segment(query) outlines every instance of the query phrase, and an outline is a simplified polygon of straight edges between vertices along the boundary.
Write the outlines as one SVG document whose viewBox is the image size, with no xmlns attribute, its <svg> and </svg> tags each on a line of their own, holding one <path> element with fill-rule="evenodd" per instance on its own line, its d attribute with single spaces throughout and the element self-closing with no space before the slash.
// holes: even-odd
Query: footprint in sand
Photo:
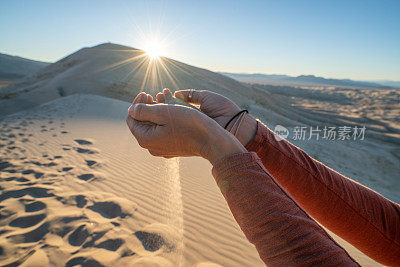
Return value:
<svg viewBox="0 0 400 267">
<path fill-rule="evenodd" d="M 155 251 L 159 250 L 165 243 L 165 242 L 162 236 L 159 235 L 154 233 L 150 233 L 142 231 L 138 231 L 134 233 L 134 234 L 141 242 L 144 248 L 148 251 L 154 252 Z"/>
<path fill-rule="evenodd" d="M 41 177 L 45 174 L 42 172 L 38 172 L 34 170 L 30 169 L 26 170 L 25 170 L 21 172 L 21 173 L 25 175 L 29 174 L 33 174 L 36 179 L 42 178 Z"/>
<path fill-rule="evenodd" d="M 42 210 L 46 208 L 46 204 L 40 201 L 34 201 L 30 203 L 24 203 L 25 207 L 25 212 L 30 213 L 30 212 L 34 212 Z M 21 199 L 20 202 L 27 202 L 25 201 Z"/>
<path fill-rule="evenodd" d="M 81 225 L 73 231 L 69 236 L 68 238 L 68 242 L 73 246 L 81 246 L 84 242 L 89 236 L 89 232 L 86 227 L 86 225 Z"/>
<path fill-rule="evenodd" d="M 11 163 L 7 161 L 2 161 L 0 158 L 0 171 L 1 171 L 7 168 L 13 167 L 16 166 Z"/>
<path fill-rule="evenodd" d="M 68 237 L 68 241 L 70 245 L 75 246 L 82 246 L 82 248 L 94 247 L 99 248 L 105 249 L 111 251 L 116 251 L 126 242 L 120 238 L 111 239 L 107 239 L 100 242 L 96 242 L 99 240 L 108 232 L 106 231 L 102 231 L 90 233 L 90 232 L 84 223 L 70 233 Z"/>
<path fill-rule="evenodd" d="M 13 227 L 24 228 L 28 228 L 38 224 L 43 221 L 46 217 L 46 214 L 38 214 L 36 215 L 32 215 L 19 217 L 15 219 L 9 223 L 9 226 Z"/>
<path fill-rule="evenodd" d="M 12 168 L 8 169 L 2 170 L 2 172 L 14 173 L 18 172 L 16 171 L 18 170 Z"/>
<path fill-rule="evenodd" d="M 73 167 L 66 167 L 62 168 L 62 171 L 67 172 L 73 169 Z"/>
<path fill-rule="evenodd" d="M 15 181 L 23 183 L 27 182 L 31 181 L 30 180 L 23 177 L 19 177 L 21 178 L 17 178 Z"/>
<path fill-rule="evenodd" d="M 44 167 L 48 167 L 57 166 L 58 164 L 54 162 L 51 159 L 50 161 L 51 162 L 45 163 L 38 161 L 26 161 L 23 163 L 31 163 L 37 166 Z"/>
<path fill-rule="evenodd" d="M 18 244 L 27 243 L 31 243 L 40 241 L 49 231 L 49 223 L 45 221 L 47 216 L 47 213 L 39 213 L 41 214 L 26 215 L 17 217 L 8 223 L 10 227 L 23 229 L 37 226 L 36 228 L 30 231 L 14 235 L 10 235 L 6 237 L 10 242 Z M 18 200 L 25 206 L 25 212 L 29 213 L 36 212 L 44 210 L 46 206 L 43 202 L 30 199 L 22 199 L 23 196 L 29 195 L 35 198 L 50 197 L 55 195 L 47 191 L 50 189 L 35 187 L 29 187 L 19 190 L 15 190 L 7 191 L 3 192 L 0 196 L 0 201 L 10 198 L 22 198 Z"/>
<path fill-rule="evenodd" d="M 9 236 L 8 235 L 7 239 L 10 239 L 11 242 L 16 243 L 31 243 L 40 241 L 48 232 L 49 234 L 49 224 L 46 222 L 41 225 L 37 228 L 31 231 L 26 233 Z"/>
<path fill-rule="evenodd" d="M 125 241 L 119 238 L 115 238 L 117 239 L 109 239 L 102 242 L 94 246 L 97 248 L 102 248 L 111 251 L 115 251 L 119 249 L 125 242 Z"/>
<path fill-rule="evenodd" d="M 93 205 L 86 207 L 89 209 L 98 213 L 105 218 L 110 219 L 116 218 L 117 217 L 124 218 L 129 215 L 128 213 L 124 213 L 120 205 L 112 201 L 106 201 L 102 202 L 94 202 Z"/>
<path fill-rule="evenodd" d="M 78 147 L 75 147 L 75 149 L 78 153 L 87 154 L 93 154 L 97 153 L 97 151 L 89 149 L 82 148 Z"/>
<path fill-rule="evenodd" d="M 89 257 L 77 257 L 68 261 L 65 266 L 67 267 L 78 266 L 87 266 L 87 267 L 91 266 L 95 267 L 99 267 L 103 266 L 102 264 L 95 260 Z"/>
<path fill-rule="evenodd" d="M 71 145 L 67 145 L 63 144 L 62 146 L 64 147 L 62 148 L 64 151 L 68 151 L 72 149 L 69 147 Z"/>
<path fill-rule="evenodd" d="M 79 153 L 88 154 L 94 154 L 99 152 L 95 151 L 97 150 L 91 149 L 86 148 L 78 147 L 73 148 Z M 74 141 L 78 144 L 83 146 L 92 145 L 93 143 L 93 142 L 88 140 L 82 139 L 75 139 Z"/>
<path fill-rule="evenodd" d="M 87 196 L 81 195 L 76 195 L 75 198 L 76 206 L 80 208 L 81 208 L 85 207 L 88 202 L 87 198 L 85 197 Z"/>
<path fill-rule="evenodd" d="M 91 145 L 94 144 L 90 141 L 82 139 L 75 139 L 74 141 L 80 145 Z"/>
<path fill-rule="evenodd" d="M 84 181 L 94 181 L 96 179 L 94 174 L 91 174 L 90 173 L 86 174 L 78 175 L 78 178 Z"/>
<path fill-rule="evenodd" d="M 28 187 L 21 189 L 17 190 L 3 191 L 0 196 L 0 201 L 3 201 L 10 198 L 20 198 L 24 196 L 28 195 L 35 198 L 40 198 L 53 197 L 54 195 L 53 193 L 49 192 L 52 189 L 40 187 Z"/>
<path fill-rule="evenodd" d="M 93 160 L 85 160 L 88 167 L 91 167 L 97 164 L 97 162 Z"/>
<path fill-rule="evenodd" d="M 30 180 L 23 177 L 19 177 L 19 178 L 14 176 L 13 177 L 9 177 L 4 179 L 6 181 L 15 181 L 21 183 L 29 182 Z"/>
</svg>

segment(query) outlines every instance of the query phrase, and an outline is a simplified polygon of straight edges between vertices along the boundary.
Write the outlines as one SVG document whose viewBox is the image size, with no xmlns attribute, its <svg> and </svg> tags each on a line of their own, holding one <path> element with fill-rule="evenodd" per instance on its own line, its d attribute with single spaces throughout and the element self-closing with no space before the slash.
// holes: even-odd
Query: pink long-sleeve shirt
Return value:
<svg viewBox="0 0 400 267">
<path fill-rule="evenodd" d="M 338 245 L 318 224 L 315 219 L 330 230 L 356 247 L 374 260 L 389 266 L 400 266 L 400 206 L 368 188 L 338 173 L 312 158 L 299 148 L 285 140 L 277 141 L 273 132 L 259 121 L 255 138 L 246 147 L 249 152 L 229 156 L 214 164 L 212 172 L 236 220 L 249 241 L 255 245 L 262 260 L 269 266 L 311 266 L 339 266 L 358 265 L 343 248 Z"/>
</svg>

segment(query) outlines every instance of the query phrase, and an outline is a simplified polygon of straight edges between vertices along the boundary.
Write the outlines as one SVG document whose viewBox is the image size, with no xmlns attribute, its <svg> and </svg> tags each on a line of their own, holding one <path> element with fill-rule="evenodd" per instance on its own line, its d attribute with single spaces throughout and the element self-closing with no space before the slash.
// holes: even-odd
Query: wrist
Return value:
<svg viewBox="0 0 400 267">
<path fill-rule="evenodd" d="M 244 114 L 244 117 L 238 130 L 236 134 L 236 137 L 239 141 L 244 147 L 253 139 L 256 134 L 257 130 L 257 121 L 254 117 L 249 114 Z M 235 131 L 234 127 L 233 127 L 226 129 L 230 132 Z M 239 118 L 237 118 L 230 124 L 234 125 L 235 123 Z"/>
<path fill-rule="evenodd" d="M 218 130 L 213 132 L 208 135 L 207 141 L 203 151 L 202 157 L 203 157 L 210 161 L 211 164 L 214 165 L 214 163 L 221 159 L 234 154 L 243 153 L 248 152 L 245 148 L 240 142 L 240 141 L 231 134 L 223 129 L 224 128 L 219 127 Z"/>
</svg>

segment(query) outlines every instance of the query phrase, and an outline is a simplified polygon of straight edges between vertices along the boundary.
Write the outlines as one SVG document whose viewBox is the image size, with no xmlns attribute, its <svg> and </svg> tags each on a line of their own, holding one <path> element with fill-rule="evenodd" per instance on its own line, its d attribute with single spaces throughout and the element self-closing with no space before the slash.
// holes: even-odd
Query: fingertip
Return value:
<svg viewBox="0 0 400 267">
<path fill-rule="evenodd" d="M 134 103 L 140 98 L 141 98 L 143 94 L 147 94 L 145 92 L 141 92 L 139 93 L 138 93 L 133 102 Z"/>
<path fill-rule="evenodd" d="M 157 103 L 165 103 L 165 95 L 163 93 L 159 93 L 156 95 L 156 99 Z"/>
<path fill-rule="evenodd" d="M 153 97 L 149 94 L 147 94 L 147 102 L 145 103 L 150 104 L 154 103 L 153 102 Z"/>
<path fill-rule="evenodd" d="M 146 93 L 142 94 L 139 102 L 140 103 L 146 103 L 147 101 L 147 95 Z"/>
<path fill-rule="evenodd" d="M 165 94 L 165 99 L 167 99 L 172 98 L 172 94 L 170 90 L 168 88 L 164 88 L 163 91 L 164 96 Z"/>
<path fill-rule="evenodd" d="M 144 92 L 142 92 L 138 94 L 133 103 L 133 104 L 140 103 L 146 103 L 147 99 L 147 94 Z"/>
</svg>

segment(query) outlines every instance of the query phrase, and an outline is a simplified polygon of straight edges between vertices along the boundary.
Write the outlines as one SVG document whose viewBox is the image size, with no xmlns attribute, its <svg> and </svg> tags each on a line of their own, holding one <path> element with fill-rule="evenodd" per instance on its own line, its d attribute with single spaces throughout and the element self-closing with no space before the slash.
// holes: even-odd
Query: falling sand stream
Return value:
<svg viewBox="0 0 400 267">
<path fill-rule="evenodd" d="M 172 159 L 165 160 L 166 167 L 165 188 L 165 212 L 166 222 L 173 232 L 172 237 L 173 235 L 173 244 L 174 248 L 171 255 L 174 262 L 174 266 L 183 266 L 183 251 L 184 247 L 183 242 L 183 209 L 180 178 L 179 169 L 180 162 L 179 158 L 174 158 Z"/>
</svg>

